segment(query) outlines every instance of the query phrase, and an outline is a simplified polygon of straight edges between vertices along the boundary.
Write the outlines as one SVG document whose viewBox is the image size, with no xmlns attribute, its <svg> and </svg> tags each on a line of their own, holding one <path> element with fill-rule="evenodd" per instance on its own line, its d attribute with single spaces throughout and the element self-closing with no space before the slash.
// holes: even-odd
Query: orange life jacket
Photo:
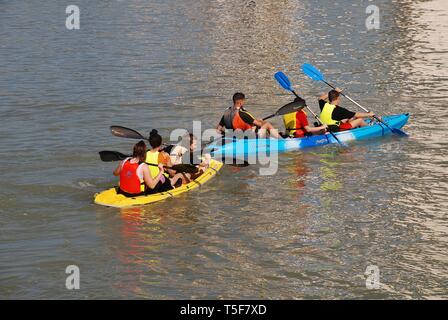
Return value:
<svg viewBox="0 0 448 320">
<path fill-rule="evenodd" d="M 243 131 L 252 129 L 252 126 L 248 124 L 242 120 L 239 114 L 239 112 L 237 112 L 234 117 L 232 121 L 232 126 L 234 130 L 239 129 L 243 130 Z"/>
<path fill-rule="evenodd" d="M 142 182 L 137 174 L 137 168 L 143 163 L 131 163 L 129 158 L 128 160 L 125 160 L 120 173 L 120 189 L 125 192 L 129 194 L 138 194 L 142 192 Z"/>
</svg>

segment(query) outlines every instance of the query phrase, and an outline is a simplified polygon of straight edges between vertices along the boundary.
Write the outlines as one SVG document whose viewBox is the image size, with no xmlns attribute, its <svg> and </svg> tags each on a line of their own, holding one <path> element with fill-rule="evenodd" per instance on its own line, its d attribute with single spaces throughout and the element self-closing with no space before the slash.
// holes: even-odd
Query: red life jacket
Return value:
<svg viewBox="0 0 448 320">
<path fill-rule="evenodd" d="M 140 179 L 137 174 L 137 168 L 143 163 L 131 163 L 129 158 L 128 160 L 125 160 L 120 173 L 120 189 L 125 192 L 129 194 L 138 194 L 142 192 L 142 186 L 141 188 L 142 183 Z"/>
<path fill-rule="evenodd" d="M 305 136 L 306 134 L 305 126 L 309 125 L 308 124 L 307 117 L 306 113 L 302 110 L 295 112 L 284 115 L 283 119 L 285 126 L 287 135 L 294 135 L 295 138 L 301 138 Z"/>
</svg>

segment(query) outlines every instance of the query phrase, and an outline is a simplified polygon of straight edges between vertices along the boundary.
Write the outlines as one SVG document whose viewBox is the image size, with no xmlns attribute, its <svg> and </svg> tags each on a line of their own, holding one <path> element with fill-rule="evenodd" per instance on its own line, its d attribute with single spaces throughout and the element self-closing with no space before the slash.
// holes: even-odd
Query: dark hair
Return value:
<svg viewBox="0 0 448 320">
<path fill-rule="evenodd" d="M 138 142 L 138 143 L 134 145 L 133 152 L 133 157 L 139 159 L 139 161 L 144 161 L 146 157 L 146 145 L 144 141 L 142 140 Z"/>
<path fill-rule="evenodd" d="M 157 130 L 156 129 L 152 129 L 149 135 L 149 142 L 152 148 L 156 148 L 160 146 L 161 146 L 162 142 L 162 137 L 159 135 Z"/>
<path fill-rule="evenodd" d="M 338 91 L 334 90 L 330 90 L 328 94 L 328 98 L 330 103 L 337 99 L 340 95 Z"/>
<path fill-rule="evenodd" d="M 188 149 L 193 143 L 193 142 L 198 139 L 191 133 L 186 133 L 182 138 L 181 142 L 181 146 L 182 146 Z"/>
<path fill-rule="evenodd" d="M 245 99 L 245 95 L 242 93 L 238 92 L 234 94 L 232 100 L 233 98 L 233 102 L 236 103 L 236 101 L 243 100 Z"/>
</svg>

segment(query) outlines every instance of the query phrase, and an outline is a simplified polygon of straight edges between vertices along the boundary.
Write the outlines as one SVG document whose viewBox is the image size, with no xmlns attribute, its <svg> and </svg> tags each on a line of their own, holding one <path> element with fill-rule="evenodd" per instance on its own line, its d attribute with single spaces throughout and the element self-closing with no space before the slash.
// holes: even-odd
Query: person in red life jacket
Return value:
<svg viewBox="0 0 448 320">
<path fill-rule="evenodd" d="M 248 112 L 244 107 L 245 99 L 245 94 L 237 92 L 233 96 L 233 106 L 228 108 L 225 112 L 220 121 L 216 129 L 219 133 L 223 134 L 225 129 L 235 130 L 239 129 L 243 131 L 249 130 L 253 130 L 258 127 L 258 137 L 265 137 L 268 131 L 271 137 L 279 139 L 281 137 L 276 129 L 272 125 L 270 122 L 261 119 L 257 119 Z"/>
<path fill-rule="evenodd" d="M 144 194 L 149 189 L 151 190 L 156 188 L 161 182 L 164 170 L 162 165 L 158 165 L 159 173 L 156 177 L 152 177 L 150 173 L 149 166 L 145 163 L 146 151 L 146 145 L 143 140 L 134 145 L 132 157 L 123 159 L 114 171 L 114 175 L 120 177 L 120 183 L 118 193 L 128 196 L 134 196 Z"/>
<path fill-rule="evenodd" d="M 361 127 L 367 126 L 367 123 L 363 120 L 364 118 L 373 117 L 375 113 L 369 112 L 370 113 L 362 112 L 353 112 L 339 106 L 340 100 L 340 93 L 342 90 L 338 88 L 334 89 L 336 90 L 331 90 L 328 94 L 324 94 L 319 97 L 319 106 L 321 111 L 320 116 L 321 121 L 325 124 L 328 125 L 331 131 L 343 131 Z"/>
<path fill-rule="evenodd" d="M 324 134 L 328 127 L 327 125 L 323 125 L 315 127 L 314 126 L 310 126 L 308 122 L 307 115 L 303 109 L 287 114 L 283 116 L 283 121 L 285 126 L 286 132 L 285 136 L 287 137 L 300 138 L 311 135 L 315 135 Z M 301 98 L 295 98 L 294 101 L 295 102 L 303 101 L 304 104 L 306 102 Z"/>
</svg>

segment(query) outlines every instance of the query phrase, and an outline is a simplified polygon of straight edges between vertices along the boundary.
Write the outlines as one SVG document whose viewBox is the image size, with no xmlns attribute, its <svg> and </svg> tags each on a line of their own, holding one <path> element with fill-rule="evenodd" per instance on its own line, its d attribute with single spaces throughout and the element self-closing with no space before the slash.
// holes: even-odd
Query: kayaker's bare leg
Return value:
<svg viewBox="0 0 448 320">
<path fill-rule="evenodd" d="M 179 179 L 182 180 L 183 176 L 182 177 L 182 173 L 178 173 L 176 174 L 171 178 L 170 179 L 171 184 L 174 188 L 175 187 Z"/>
<path fill-rule="evenodd" d="M 270 122 L 264 121 L 263 120 L 262 125 L 258 131 L 258 133 L 259 137 L 263 138 L 266 137 L 266 131 L 268 131 L 271 137 L 278 139 L 280 139 L 282 138 L 279 134 L 277 129 L 274 128 Z"/>
<path fill-rule="evenodd" d="M 183 184 L 187 184 L 187 183 L 191 182 L 191 174 L 186 173 L 182 173 L 182 182 Z"/>
<path fill-rule="evenodd" d="M 176 171 L 171 169 L 165 169 L 165 173 L 166 172 L 168 173 L 170 177 L 174 177 L 176 173 Z"/>
<path fill-rule="evenodd" d="M 362 118 L 359 118 L 349 121 L 350 125 L 351 123 L 352 128 L 364 127 L 368 125 Z"/>
<path fill-rule="evenodd" d="M 196 179 L 204 173 L 206 169 L 205 167 L 200 167 L 199 165 L 198 170 L 198 172 L 194 174 L 191 175 L 191 179 L 194 180 Z"/>
</svg>

